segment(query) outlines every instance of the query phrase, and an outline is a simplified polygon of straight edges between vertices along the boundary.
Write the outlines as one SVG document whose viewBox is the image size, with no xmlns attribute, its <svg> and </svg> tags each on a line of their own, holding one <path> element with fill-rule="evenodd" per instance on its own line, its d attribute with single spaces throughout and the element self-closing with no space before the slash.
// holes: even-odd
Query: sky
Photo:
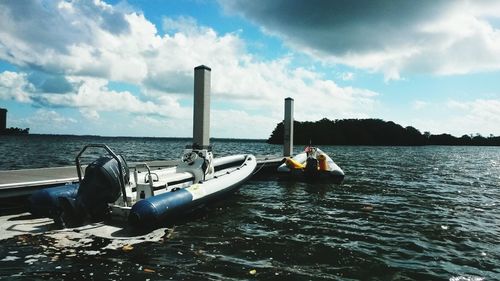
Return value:
<svg viewBox="0 0 500 281">
<path fill-rule="evenodd" d="M 423 0 L 419 1 L 359 0 L 322 1 L 318 0 L 162 0 L 93 1 L 24 0 L 14 1 L 0 0 L 0 107 L 8 109 L 7 127 L 30 128 L 31 133 L 117 136 L 192 137 L 193 79 L 195 66 L 204 65 L 211 67 L 211 137 L 266 139 L 283 117 L 285 97 L 295 99 L 295 121 L 316 121 L 322 119 L 377 118 L 437 134 L 448 133 L 457 136 L 465 134 L 500 135 L 500 1 L 492 0 L 457 1 Z"/>
</svg>

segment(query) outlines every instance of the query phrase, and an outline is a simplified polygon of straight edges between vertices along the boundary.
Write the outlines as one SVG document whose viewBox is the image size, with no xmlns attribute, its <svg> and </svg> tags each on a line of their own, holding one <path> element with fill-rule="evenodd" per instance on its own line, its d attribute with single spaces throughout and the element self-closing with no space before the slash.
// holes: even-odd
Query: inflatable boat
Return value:
<svg viewBox="0 0 500 281">
<path fill-rule="evenodd" d="M 193 147 L 185 149 L 181 163 L 177 166 L 152 171 L 147 164 L 138 164 L 131 170 L 122 156 L 115 154 L 107 145 L 86 145 L 76 158 L 76 163 L 79 183 L 52 187 L 35 192 L 30 198 L 30 211 L 33 215 L 53 218 L 55 222 L 63 227 L 75 227 L 89 222 L 109 219 L 128 220 L 131 226 L 149 228 L 165 222 L 165 220 L 177 218 L 192 210 L 233 191 L 241 184 L 251 176 L 256 166 L 256 158 L 252 155 L 235 155 L 218 158 L 214 158 L 210 148 L 199 148 Z M 81 156 L 88 147 L 103 148 L 108 152 L 108 156 L 103 156 L 94 161 L 85 168 L 84 177 L 80 161 Z"/>
<path fill-rule="evenodd" d="M 283 178 L 290 179 L 295 179 L 309 181 L 330 181 L 335 183 L 339 183 L 343 181 L 345 175 L 343 171 L 328 155 L 318 148 L 310 146 L 307 146 L 303 152 L 298 154 L 293 157 L 288 157 L 284 159 L 282 164 L 277 168 L 278 175 Z"/>
</svg>

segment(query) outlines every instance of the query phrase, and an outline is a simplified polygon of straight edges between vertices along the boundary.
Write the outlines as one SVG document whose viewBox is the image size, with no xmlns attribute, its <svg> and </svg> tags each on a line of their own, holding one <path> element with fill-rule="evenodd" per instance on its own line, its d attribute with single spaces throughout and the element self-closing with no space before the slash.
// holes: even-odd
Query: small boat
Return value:
<svg viewBox="0 0 500 281">
<path fill-rule="evenodd" d="M 343 171 L 328 155 L 318 148 L 311 146 L 307 146 L 303 152 L 291 157 L 284 158 L 284 163 L 279 166 L 277 170 L 278 174 L 282 177 L 310 181 L 330 181 L 335 183 L 339 183 L 343 181 L 345 175 Z"/>
<path fill-rule="evenodd" d="M 107 145 L 86 145 L 76 158 L 76 163 L 79 182 L 75 184 L 62 185 L 37 191 L 30 198 L 30 211 L 34 216 L 51 217 L 58 224 L 63 227 L 73 227 L 82 225 L 90 221 L 100 221 L 108 219 L 128 220 L 130 225 L 137 228 L 151 228 L 163 223 L 168 219 L 175 219 L 203 205 L 237 189 L 241 184 L 251 176 L 256 166 L 256 158 L 251 154 L 227 156 L 215 159 L 210 148 L 198 148 L 194 146 L 186 149 L 183 154 L 181 163 L 176 166 L 158 170 L 151 170 L 147 164 L 137 165 L 131 172 L 125 160 L 121 155 L 116 155 Z M 103 148 L 108 152 L 108 156 L 102 156 L 87 166 L 83 178 L 80 158 L 88 147 L 96 147 Z"/>
</svg>

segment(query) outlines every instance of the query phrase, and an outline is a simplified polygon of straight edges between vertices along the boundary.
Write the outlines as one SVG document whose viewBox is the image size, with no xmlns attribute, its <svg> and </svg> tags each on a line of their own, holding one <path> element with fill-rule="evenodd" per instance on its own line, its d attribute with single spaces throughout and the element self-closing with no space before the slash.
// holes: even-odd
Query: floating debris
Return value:
<svg viewBox="0 0 500 281">
<path fill-rule="evenodd" d="M 163 238 L 163 241 L 170 239 L 174 236 L 175 226 L 174 227 L 170 229 L 166 229 L 165 231 L 165 235 L 161 238 Z"/>
<path fill-rule="evenodd" d="M 453 281 L 483 281 L 486 279 L 482 277 L 472 276 L 455 276 L 457 277 L 452 277 L 448 280 Z"/>
<path fill-rule="evenodd" d="M 365 205 L 367 206 L 364 206 L 360 209 L 363 211 L 368 212 L 373 211 L 374 207 L 370 205 Z"/>
<path fill-rule="evenodd" d="M 198 256 L 200 256 L 204 255 L 205 252 L 203 250 L 199 249 L 195 251 L 194 250 L 194 254 Z"/>
<path fill-rule="evenodd" d="M 143 235 L 138 236 L 124 228 L 119 226 L 109 225 L 99 222 L 72 229 L 59 229 L 55 227 L 52 219 L 44 218 L 42 219 L 34 218 L 28 213 L 0 216 L 0 240 L 5 240 L 11 238 L 15 238 L 18 245 L 27 245 L 35 243 L 32 238 L 40 235 L 54 239 L 53 244 L 49 245 L 39 245 L 44 249 L 51 249 L 55 250 L 76 248 L 80 249 L 90 247 L 98 240 L 101 245 L 101 249 L 120 249 L 126 245 L 131 245 L 146 242 L 160 242 L 172 237 L 175 229 L 160 228 Z M 74 255 L 75 251 L 69 254 Z M 103 238 L 107 240 L 100 241 Z"/>
<path fill-rule="evenodd" d="M 1 260 L 0 261 L 14 261 L 20 259 L 20 257 L 12 256 L 7 256 Z"/>
<path fill-rule="evenodd" d="M 134 248 L 132 245 L 128 244 L 127 244 L 123 246 L 122 249 L 124 252 L 129 252 L 133 250 Z"/>
<path fill-rule="evenodd" d="M 90 256 L 102 254 L 102 252 L 101 251 L 91 250 L 85 250 L 87 251 L 83 251 L 83 253 Z"/>
<path fill-rule="evenodd" d="M 257 272 L 256 269 L 253 269 L 249 271 L 249 274 L 252 275 L 256 275 Z"/>
</svg>

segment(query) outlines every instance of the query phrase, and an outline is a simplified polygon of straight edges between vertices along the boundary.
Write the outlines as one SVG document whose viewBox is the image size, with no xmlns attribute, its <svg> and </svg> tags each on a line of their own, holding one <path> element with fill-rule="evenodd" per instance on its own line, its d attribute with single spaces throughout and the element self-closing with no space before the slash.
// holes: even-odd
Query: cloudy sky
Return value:
<svg viewBox="0 0 500 281">
<path fill-rule="evenodd" d="M 212 101 L 211 128 L 213 137 L 246 138 L 267 138 L 275 126 L 283 117 L 283 100 L 287 97 L 295 98 L 295 120 L 314 121 L 321 119 L 379 118 L 433 133 L 500 135 L 500 0 L 453 1 L 395 1 L 245 0 L 173 0 L 83 1 L 22 0 L 16 1 L 0 0 L 0 107 L 9 109 L 8 127 L 30 127 L 32 133 L 71 134 L 91 134 L 111 136 L 147 136 L 188 137 L 192 136 L 193 68 L 203 64 L 212 68 Z"/>
</svg>

